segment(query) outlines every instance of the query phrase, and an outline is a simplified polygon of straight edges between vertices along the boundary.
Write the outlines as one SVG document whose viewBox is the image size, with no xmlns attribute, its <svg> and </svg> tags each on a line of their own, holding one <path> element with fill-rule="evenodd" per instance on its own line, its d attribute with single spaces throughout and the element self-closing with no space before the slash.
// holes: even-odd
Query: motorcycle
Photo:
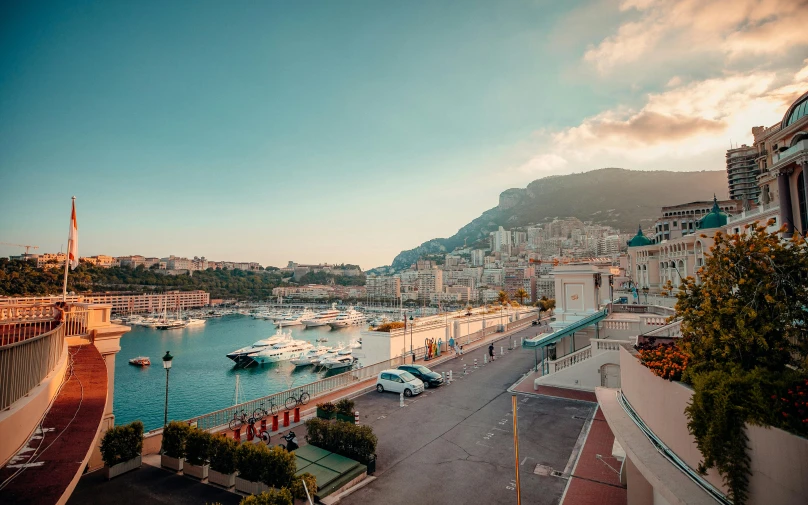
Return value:
<svg viewBox="0 0 808 505">
<path fill-rule="evenodd" d="M 297 437 L 293 431 L 291 431 L 286 435 L 281 437 L 287 442 L 285 446 L 284 444 L 279 444 L 279 446 L 284 448 L 288 451 L 293 451 L 299 448 Z"/>
</svg>

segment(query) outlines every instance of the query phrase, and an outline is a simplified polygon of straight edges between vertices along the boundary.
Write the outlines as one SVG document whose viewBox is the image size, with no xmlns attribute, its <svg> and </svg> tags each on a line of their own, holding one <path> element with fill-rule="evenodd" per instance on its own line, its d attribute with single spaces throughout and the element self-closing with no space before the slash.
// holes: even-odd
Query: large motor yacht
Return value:
<svg viewBox="0 0 808 505">
<path fill-rule="evenodd" d="M 304 320 L 308 320 L 312 318 L 317 315 L 312 311 L 308 309 L 298 314 L 294 314 L 288 318 L 283 321 L 284 326 L 298 325 L 302 325 Z"/>
<path fill-rule="evenodd" d="M 299 340 L 295 340 L 291 338 L 291 332 L 288 332 L 285 339 L 269 347 L 264 349 L 250 357 L 253 362 L 260 365 L 295 359 L 299 358 L 314 347 L 310 342 Z"/>
<path fill-rule="evenodd" d="M 310 349 L 298 358 L 289 361 L 297 367 L 307 366 L 319 363 L 323 356 L 327 355 L 332 349 L 328 347 L 318 346 Z"/>
<path fill-rule="evenodd" d="M 266 349 L 287 339 L 287 337 L 283 332 L 282 327 L 279 327 L 275 335 L 268 338 L 259 340 L 249 346 L 238 349 L 225 355 L 230 359 L 239 364 L 252 361 L 252 356 Z"/>
<path fill-rule="evenodd" d="M 356 359 L 352 356 L 350 347 L 340 351 L 334 356 L 323 358 L 318 365 L 329 370 L 348 367 L 352 365 Z"/>
<path fill-rule="evenodd" d="M 351 306 L 348 310 L 339 314 L 334 321 L 328 323 L 330 327 L 335 329 L 348 327 L 351 326 L 361 325 L 365 323 L 366 319 L 365 315 L 363 313 L 356 310 Z"/>
<path fill-rule="evenodd" d="M 320 312 L 313 316 L 312 318 L 303 320 L 302 324 L 308 327 L 324 326 L 335 320 L 336 318 L 341 312 L 333 307 L 328 310 Z"/>
</svg>

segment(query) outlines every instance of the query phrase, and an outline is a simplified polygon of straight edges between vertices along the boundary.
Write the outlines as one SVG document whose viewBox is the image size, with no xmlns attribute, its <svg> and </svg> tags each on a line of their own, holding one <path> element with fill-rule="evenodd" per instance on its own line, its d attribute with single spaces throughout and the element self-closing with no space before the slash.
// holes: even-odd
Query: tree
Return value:
<svg viewBox="0 0 808 505">
<path fill-rule="evenodd" d="M 507 302 L 509 301 L 509 297 L 507 293 L 504 291 L 500 291 L 498 294 L 498 300 L 501 305 L 503 305 Z"/>
<path fill-rule="evenodd" d="M 767 233 L 765 226 L 749 225 L 743 234 L 728 235 L 718 232 L 704 267 L 698 271 L 699 280 L 689 277 L 683 281 L 677 296 L 676 315 L 682 318 L 682 339 L 679 345 L 689 359 L 682 380 L 693 385 L 693 400 L 686 410 L 689 430 L 695 437 L 703 459 L 699 466 L 701 473 L 714 466 L 721 474 L 734 502 L 742 505 L 747 497 L 750 462 L 747 450 L 746 422 L 790 428 L 783 420 L 790 415 L 779 401 L 792 391 L 791 385 L 808 380 L 805 315 L 808 304 L 808 248 L 804 239 L 796 234 L 790 241 L 782 241 L 777 233 Z"/>
<path fill-rule="evenodd" d="M 515 296 L 519 299 L 519 305 L 523 304 L 523 302 L 524 298 L 528 296 L 528 293 L 522 287 L 515 292 Z"/>
</svg>

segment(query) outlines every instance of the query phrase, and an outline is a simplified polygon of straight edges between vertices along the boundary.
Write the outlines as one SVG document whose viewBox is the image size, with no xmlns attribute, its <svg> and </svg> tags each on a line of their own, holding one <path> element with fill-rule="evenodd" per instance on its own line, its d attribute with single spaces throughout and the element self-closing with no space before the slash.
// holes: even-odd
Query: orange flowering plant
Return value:
<svg viewBox="0 0 808 505">
<path fill-rule="evenodd" d="M 680 381 L 683 373 L 687 367 L 689 357 L 685 353 L 681 351 L 676 343 L 672 343 L 656 344 L 655 339 L 651 338 L 646 342 L 640 344 L 636 347 L 640 361 L 656 375 L 664 379 L 671 381 Z"/>
</svg>

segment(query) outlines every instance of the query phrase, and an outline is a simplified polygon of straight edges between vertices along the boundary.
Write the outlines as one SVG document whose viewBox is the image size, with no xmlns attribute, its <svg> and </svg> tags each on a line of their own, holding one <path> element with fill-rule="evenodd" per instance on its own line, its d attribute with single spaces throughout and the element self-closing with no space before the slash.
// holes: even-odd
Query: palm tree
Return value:
<svg viewBox="0 0 808 505">
<path fill-rule="evenodd" d="M 519 299 L 520 306 L 522 304 L 524 299 L 529 294 L 522 287 L 515 292 L 515 296 Z"/>
<path fill-rule="evenodd" d="M 498 295 L 498 300 L 500 304 L 505 304 L 509 299 L 509 298 L 508 294 L 504 291 L 500 291 Z"/>
</svg>

